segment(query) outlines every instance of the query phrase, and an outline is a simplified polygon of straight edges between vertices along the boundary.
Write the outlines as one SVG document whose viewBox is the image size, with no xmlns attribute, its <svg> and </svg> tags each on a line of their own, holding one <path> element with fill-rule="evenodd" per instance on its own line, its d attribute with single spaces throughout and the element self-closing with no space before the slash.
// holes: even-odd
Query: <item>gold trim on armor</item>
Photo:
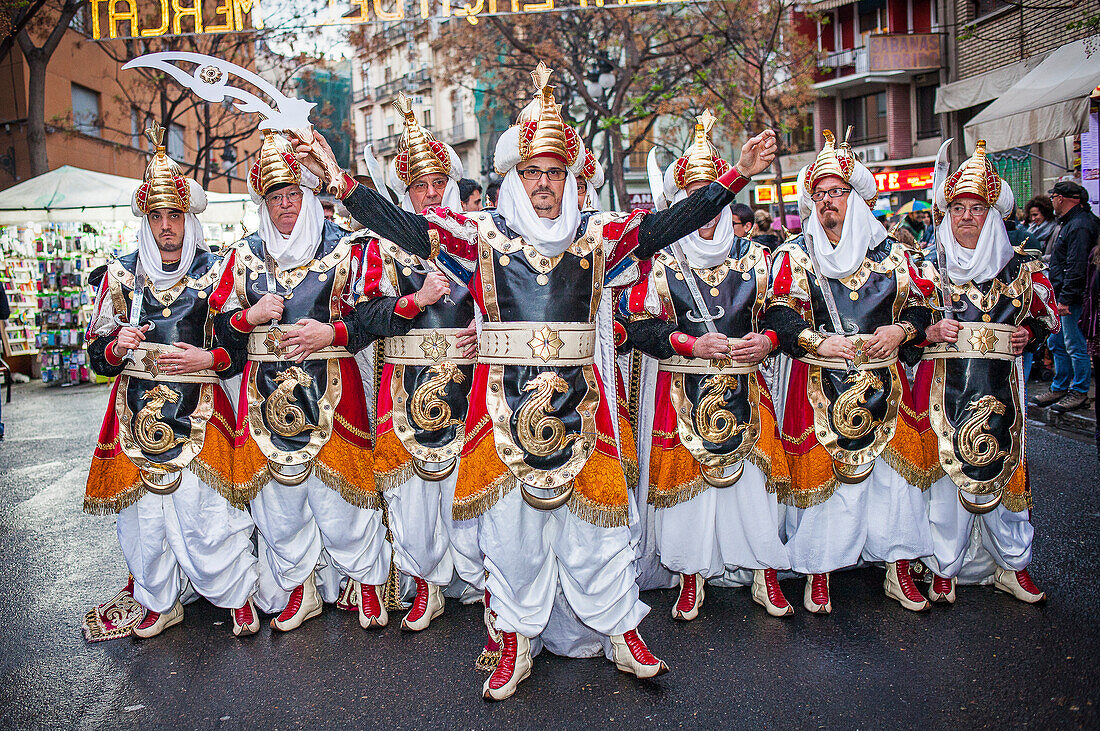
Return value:
<svg viewBox="0 0 1100 731">
<path fill-rule="evenodd" d="M 990 396 L 981 398 L 967 406 L 975 413 L 957 429 L 948 422 L 944 409 L 946 365 L 942 359 L 937 359 L 934 364 L 930 393 L 928 419 L 937 437 L 939 465 L 958 487 L 973 495 L 986 495 L 1001 492 L 1021 462 L 1023 414 L 1015 368 L 1009 384 L 1016 416 L 1009 432 L 1013 437 L 1009 450 L 1002 451 L 995 437 L 984 430 L 989 417 L 999 407 L 1002 412 L 1005 406 Z M 963 471 L 961 459 L 978 456 L 988 457 L 986 464 L 997 458 L 1005 457 L 1001 470 L 993 479 L 982 481 L 972 480 Z M 955 453 L 955 438 L 961 432 L 959 453 Z"/>
<path fill-rule="evenodd" d="M 807 376 L 807 396 L 814 413 L 814 429 L 817 440 L 829 453 L 833 460 L 855 467 L 869 463 L 879 456 L 892 438 L 896 429 L 896 423 L 902 392 L 901 380 L 890 367 L 891 388 L 887 402 L 887 408 L 884 421 L 871 427 L 875 432 L 875 438 L 871 445 L 862 449 L 853 451 L 838 447 L 839 436 L 830 425 L 828 417 L 837 404 L 830 404 L 825 397 L 822 384 L 821 367 L 816 365 L 809 365 Z M 857 415 L 848 412 L 847 421 L 858 423 Z M 862 408 L 862 404 L 852 401 L 851 409 Z M 874 371 L 862 371 L 873 375 Z"/>
<path fill-rule="evenodd" d="M 709 378 L 714 388 L 705 388 L 697 406 L 696 419 L 692 415 L 692 404 L 687 397 L 684 386 L 684 373 L 674 373 L 671 378 L 670 396 L 676 415 L 678 436 L 682 444 L 699 464 L 710 468 L 731 466 L 740 462 L 746 458 L 758 441 L 761 429 L 759 384 L 755 376 L 748 376 L 749 391 L 748 396 L 751 419 L 748 423 L 737 424 L 733 413 L 725 409 L 722 396 L 728 385 L 727 380 L 733 376 L 718 374 Z M 735 433 L 743 433 L 741 444 L 731 454 L 715 454 L 706 449 L 703 440 L 713 443 L 723 443 Z"/>
<path fill-rule="evenodd" d="M 260 395 L 256 381 L 259 367 L 252 368 L 248 381 L 247 388 L 248 419 L 252 435 L 264 456 L 282 466 L 310 464 L 331 436 L 335 407 L 339 403 L 342 393 L 342 389 L 339 358 L 327 359 L 326 366 L 327 384 L 324 394 L 318 401 L 319 424 L 314 425 L 308 424 L 304 427 L 312 430 L 309 441 L 303 449 L 290 452 L 277 449 L 272 442 L 271 433 L 264 423 L 263 414 L 267 400 Z"/>
<path fill-rule="evenodd" d="M 188 417 L 190 428 L 190 437 L 178 442 L 182 450 L 175 458 L 162 462 L 154 462 L 145 456 L 142 445 L 147 439 L 141 438 L 133 431 L 143 425 L 138 423 L 139 416 L 145 425 L 152 427 L 158 425 L 172 431 L 166 423 L 156 420 L 155 424 L 148 418 L 158 416 L 151 411 L 146 412 L 147 404 L 134 418 L 126 397 L 131 377 L 124 374 L 119 376 L 115 405 L 119 421 L 119 434 L 122 451 L 143 473 L 162 475 L 185 468 L 201 452 L 205 437 L 206 425 L 213 412 L 213 388 L 221 388 L 213 384 L 200 384 L 200 394 L 195 409 Z M 168 388 L 162 384 L 151 390 Z M 173 433 L 170 438 L 179 439 Z M 171 446 L 161 452 L 169 450 Z"/>
<path fill-rule="evenodd" d="M 512 322 L 484 322 L 479 338 L 478 359 L 479 363 L 509 365 L 568 366 L 591 365 L 594 361 L 596 342 L 595 323 L 553 323 L 516 321 Z"/>
<path fill-rule="evenodd" d="M 397 364 L 392 371 L 390 385 L 391 402 L 393 407 L 390 413 L 395 435 L 413 458 L 422 462 L 435 463 L 447 462 L 456 458 L 460 455 L 463 446 L 466 426 L 461 421 L 455 424 L 455 439 L 440 448 L 429 448 L 422 445 L 416 440 L 416 427 L 430 431 L 443 427 L 420 423 L 422 419 L 417 414 L 425 409 L 413 407 L 414 422 L 410 425 L 406 408 L 409 396 L 405 387 L 404 378 L 405 365 Z M 441 409 L 439 416 L 450 417 L 450 407 L 437 396 L 432 400 L 432 404 Z M 450 366 L 455 370 L 447 372 L 448 381 L 442 383 L 443 387 L 452 380 L 454 374 L 463 375 L 448 360 L 439 366 Z M 414 392 L 413 397 L 419 402 L 431 394 L 420 390 L 429 384 L 424 384 Z"/>
<path fill-rule="evenodd" d="M 492 420 L 495 446 L 499 457 L 515 478 L 528 485 L 541 488 L 557 488 L 569 483 L 578 475 L 596 447 L 596 416 L 600 403 L 600 392 L 594 366 L 590 363 L 582 367 L 587 389 L 576 410 L 581 419 L 581 433 L 558 434 L 561 445 L 571 447 L 572 454 L 562 466 L 547 471 L 529 466 L 524 459 L 527 450 L 518 444 L 519 435 L 513 435 L 511 421 L 513 413 L 505 398 L 503 381 L 504 365 L 490 364 L 488 374 L 487 411 Z M 535 387 L 531 387 L 533 393 L 519 405 L 520 410 L 540 396 L 546 397 Z M 536 436 L 542 436 L 539 421 L 533 421 L 529 426 L 536 430 Z M 557 419 L 544 413 L 544 418 Z M 549 374 L 556 375 L 555 371 L 544 371 Z M 547 421 L 547 428 L 551 428 L 551 422 Z"/>
</svg>

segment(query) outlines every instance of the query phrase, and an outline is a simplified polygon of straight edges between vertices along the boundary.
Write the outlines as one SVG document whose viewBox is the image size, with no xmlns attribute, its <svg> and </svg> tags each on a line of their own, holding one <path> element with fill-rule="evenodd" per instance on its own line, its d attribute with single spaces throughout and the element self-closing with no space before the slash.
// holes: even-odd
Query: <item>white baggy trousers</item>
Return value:
<svg viewBox="0 0 1100 731">
<path fill-rule="evenodd" d="M 168 495 L 146 494 L 135 503 L 119 512 L 116 523 L 118 537 L 129 571 L 134 577 L 134 597 L 143 607 L 159 613 L 167 612 L 180 598 L 185 577 L 197 592 L 216 606 L 231 609 L 242 607 L 256 591 L 258 578 L 257 561 L 251 540 L 253 522 L 248 513 L 235 507 L 188 469 L 183 469 L 179 489 Z"/>
<path fill-rule="evenodd" d="M 972 541 L 980 545 L 979 555 L 986 553 L 1003 569 L 1018 571 L 1029 566 L 1034 531 L 1029 519 L 1029 511 L 1013 512 L 1001 505 L 985 515 L 977 516 L 967 511 L 959 501 L 957 487 L 948 475 L 944 475 L 930 487 L 927 498 L 933 543 L 932 555 L 925 560 L 934 573 L 945 578 L 959 577 L 968 583 L 981 581 L 992 577 L 992 566 L 973 572 L 964 570 L 964 566 L 980 563 L 977 556 L 968 558 L 968 547 Z M 985 502 L 982 498 L 971 496 L 972 501 Z M 979 534 L 972 539 L 972 531 Z"/>
<path fill-rule="evenodd" d="M 788 508 L 786 515 L 788 541 L 786 545 L 793 570 L 801 574 L 824 573 L 854 565 L 860 560 L 888 562 L 924 557 L 932 553 L 932 536 L 924 497 L 919 489 L 909 483 L 879 456 L 866 480 L 854 485 L 838 483 L 836 491 L 822 503 L 804 509 Z"/>
<path fill-rule="evenodd" d="M 634 555 L 628 527 L 599 527 L 577 517 L 565 506 L 552 511 L 542 511 L 528 506 L 517 486 L 481 516 L 479 523 L 479 541 L 488 574 L 485 585 L 491 594 L 491 607 L 496 614 L 496 628 L 534 638 L 546 628 L 559 586 L 569 607 L 584 625 L 603 635 L 619 635 L 636 628 L 650 609 L 640 601 L 633 565 Z"/>
<path fill-rule="evenodd" d="M 375 585 L 383 584 L 387 578 L 391 555 L 380 510 L 360 508 L 345 501 L 340 494 L 320 481 L 316 476 L 311 476 L 300 485 L 286 486 L 271 480 L 251 502 L 252 518 L 267 544 L 266 556 L 269 570 L 260 574 L 263 579 L 274 581 L 274 586 L 262 586 L 258 599 L 262 610 L 269 613 L 278 612 L 284 608 L 292 590 L 303 583 L 316 568 L 324 548 L 340 573 L 364 584 Z"/>
<path fill-rule="evenodd" d="M 446 587 L 450 585 L 456 571 L 460 580 L 473 588 L 475 600 L 484 589 L 484 568 L 477 542 L 477 521 L 452 521 L 453 500 L 458 474 L 458 465 L 444 481 L 427 481 L 414 474 L 409 480 L 385 493 L 393 542 L 394 561 L 403 574 L 420 578 L 433 585 Z M 430 463 L 425 466 L 432 471 L 443 465 Z"/>
<path fill-rule="evenodd" d="M 787 550 L 780 539 L 778 502 L 775 495 L 767 492 L 764 473 L 755 465 L 746 461 L 742 475 L 735 484 L 727 488 L 710 487 L 691 499 L 671 507 L 655 510 L 657 546 L 662 564 L 673 572 L 687 574 L 700 574 L 705 578 L 713 578 L 740 568 L 753 570 L 770 568 L 785 570 L 791 568 Z M 735 468 L 726 469 L 727 474 Z"/>
</svg>

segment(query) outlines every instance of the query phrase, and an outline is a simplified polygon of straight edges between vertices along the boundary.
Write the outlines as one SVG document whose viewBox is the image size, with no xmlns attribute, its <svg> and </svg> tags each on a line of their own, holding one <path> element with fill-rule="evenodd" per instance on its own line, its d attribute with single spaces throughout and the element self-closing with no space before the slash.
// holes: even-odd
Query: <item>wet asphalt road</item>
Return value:
<svg viewBox="0 0 1100 731">
<path fill-rule="evenodd" d="M 657 726 L 875 727 L 1093 727 L 1098 725 L 1097 557 L 1100 509 L 1096 457 L 1091 445 L 1038 429 L 1032 430 L 1029 451 L 1035 495 L 1036 546 L 1032 574 L 1052 599 L 1043 607 L 1027 606 L 986 587 L 961 588 L 956 606 L 914 616 L 882 597 L 882 570 L 869 568 L 834 576 L 832 617 L 813 617 L 801 609 L 802 581 L 784 581 L 784 589 L 799 611 L 789 620 L 768 619 L 743 590 L 709 589 L 702 617 L 685 626 L 668 617 L 673 591 L 643 594 L 654 610 L 642 625 L 643 635 L 673 671 L 654 681 L 640 682 L 619 673 L 605 659 L 567 660 L 546 655 L 536 658 L 532 676 L 508 703 L 488 705 L 478 695 L 484 676 L 472 668 L 484 636 L 478 608 L 449 603 L 447 613 L 424 634 L 403 634 L 395 621 L 381 633 L 360 631 L 355 615 L 330 609 L 298 631 L 274 637 L 269 630 L 241 641 L 230 635 L 227 613 L 201 601 L 187 607 L 185 623 L 150 641 L 120 640 L 87 645 L 79 629 L 84 611 L 118 591 L 127 576 L 110 519 L 81 513 L 83 485 L 108 390 L 101 386 L 48 390 L 39 385 L 22 385 L 2 411 L 8 434 L 0 453 L 0 728 L 393 728 L 574 727 L 604 724 L 633 728 Z"/>
</svg>

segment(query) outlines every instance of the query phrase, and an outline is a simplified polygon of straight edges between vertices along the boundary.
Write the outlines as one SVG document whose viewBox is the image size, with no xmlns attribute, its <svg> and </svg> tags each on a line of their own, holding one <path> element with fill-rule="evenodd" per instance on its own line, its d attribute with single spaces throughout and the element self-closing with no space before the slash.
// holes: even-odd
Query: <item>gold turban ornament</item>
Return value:
<svg viewBox="0 0 1100 731">
<path fill-rule="evenodd" d="M 250 186 L 260 197 L 264 197 L 271 189 L 281 185 L 300 185 L 302 178 L 302 168 L 289 141 L 270 130 L 265 130 L 263 143 L 257 156 L 256 162 L 252 165 L 249 176 Z"/>
<path fill-rule="evenodd" d="M 1003 181 L 986 156 L 986 140 L 979 139 L 977 143 L 974 153 L 957 171 L 948 178 L 944 185 L 944 199 L 949 206 L 957 197 L 965 195 L 973 196 L 983 201 L 990 207 L 994 207 L 1000 197 Z"/>
<path fill-rule="evenodd" d="M 710 141 L 711 131 L 716 119 L 708 108 L 698 117 L 695 125 L 693 142 L 685 154 L 674 162 L 674 177 L 677 187 L 682 190 L 697 182 L 713 182 L 730 169 L 729 163 L 721 158 Z"/>
<path fill-rule="evenodd" d="M 155 147 L 155 153 L 146 168 L 143 181 L 136 194 L 136 206 L 145 215 L 154 210 L 161 209 L 170 209 L 189 212 L 191 204 L 190 189 L 179 165 L 166 154 L 166 148 L 163 143 L 165 129 L 155 122 L 151 128 L 145 129 L 145 134 Z"/>
<path fill-rule="evenodd" d="M 552 72 L 541 60 L 531 75 L 536 91 L 535 98 L 521 112 L 516 123 L 520 127 L 519 142 L 520 159 L 524 161 L 539 155 L 551 155 L 562 159 L 567 166 L 573 166 L 580 153 L 581 145 L 574 129 L 565 123 L 553 94 L 555 88 L 548 83 Z"/>
<path fill-rule="evenodd" d="M 440 174 L 450 177 L 451 165 L 450 155 L 445 144 L 436 140 L 430 132 L 419 125 L 412 110 L 412 103 L 402 92 L 392 104 L 403 117 L 404 123 L 404 130 L 397 157 L 394 162 L 394 168 L 399 179 L 407 186 L 422 176 L 430 174 Z"/>
</svg>

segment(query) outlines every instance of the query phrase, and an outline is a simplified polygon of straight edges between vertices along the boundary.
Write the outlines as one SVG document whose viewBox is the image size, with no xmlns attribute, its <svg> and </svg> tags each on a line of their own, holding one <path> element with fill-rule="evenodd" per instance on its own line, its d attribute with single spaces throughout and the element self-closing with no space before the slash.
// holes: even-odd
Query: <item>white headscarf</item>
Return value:
<svg viewBox="0 0 1100 731">
<path fill-rule="evenodd" d="M 497 209 L 509 227 L 518 233 L 542 255 L 553 258 L 565 251 L 575 240 L 580 218 L 576 177 L 572 171 L 567 171 L 566 182 L 559 216 L 553 219 L 539 217 L 534 209 L 529 196 L 514 166 L 505 174 L 499 190 Z"/>
<path fill-rule="evenodd" d="M 988 212 L 975 249 L 968 249 L 959 245 L 950 226 L 950 214 L 945 215 L 937 229 L 937 235 L 944 246 L 948 277 L 957 284 L 963 284 L 967 282 L 984 283 L 996 277 L 1012 257 L 1014 252 L 1002 217 L 1013 211 L 1015 207 L 1013 190 L 1006 182 L 1002 181 L 1000 195 Z M 934 200 L 939 210 L 946 212 L 949 207 L 944 194 L 944 185 L 934 192 Z"/>
<path fill-rule="evenodd" d="M 286 236 L 280 233 L 271 218 L 265 202 L 261 201 L 258 205 L 260 222 L 258 231 L 268 251 L 281 270 L 290 270 L 306 264 L 312 260 L 320 243 L 323 225 L 325 220 L 323 208 L 313 190 L 319 182 L 312 172 L 303 168 L 300 188 L 303 194 L 303 198 L 299 214 L 291 234 Z"/>
<path fill-rule="evenodd" d="M 449 178 L 443 194 L 440 206 L 455 212 L 463 212 L 462 204 L 457 182 L 453 179 Z M 408 212 L 417 213 L 421 213 L 414 208 L 409 190 L 406 188 L 401 201 L 401 207 Z"/>
<path fill-rule="evenodd" d="M 142 266 L 152 286 L 159 290 L 169 289 L 175 285 L 189 272 L 198 249 L 207 250 L 201 223 L 195 214 L 189 212 L 184 214 L 184 232 L 182 249 L 178 267 L 171 270 L 164 270 L 161 253 L 155 239 L 147 216 L 142 216 L 138 236 L 138 251 Z"/>
<path fill-rule="evenodd" d="M 682 248 L 689 264 L 694 269 L 705 269 L 717 266 L 724 262 L 729 256 L 735 236 L 733 231 L 732 212 L 729 206 L 724 206 L 718 218 L 718 223 L 711 240 L 704 239 L 697 230 L 680 239 L 678 242 Z M 679 202 L 688 196 L 686 191 L 681 190 L 676 194 L 674 202 Z"/>
<path fill-rule="evenodd" d="M 975 249 L 969 249 L 958 243 L 951 227 L 950 216 L 945 216 L 937 229 L 937 235 L 945 250 L 947 271 L 951 281 L 957 284 L 964 284 L 972 281 L 979 284 L 992 280 L 1000 272 L 1013 256 L 1014 252 L 1004 223 L 995 210 L 990 209 L 980 233 Z"/>
<path fill-rule="evenodd" d="M 878 191 L 873 175 L 858 161 L 848 182 L 852 189 L 847 198 L 847 207 L 840 240 L 834 245 L 829 239 L 818 217 L 816 205 L 812 201 L 806 181 L 807 167 L 801 170 L 798 177 L 799 207 L 804 220 L 804 233 L 812 238 L 817 258 L 822 270 L 819 274 L 831 279 L 840 279 L 854 273 L 862 264 L 869 250 L 887 238 L 888 232 L 874 216 L 866 201 Z"/>
</svg>

